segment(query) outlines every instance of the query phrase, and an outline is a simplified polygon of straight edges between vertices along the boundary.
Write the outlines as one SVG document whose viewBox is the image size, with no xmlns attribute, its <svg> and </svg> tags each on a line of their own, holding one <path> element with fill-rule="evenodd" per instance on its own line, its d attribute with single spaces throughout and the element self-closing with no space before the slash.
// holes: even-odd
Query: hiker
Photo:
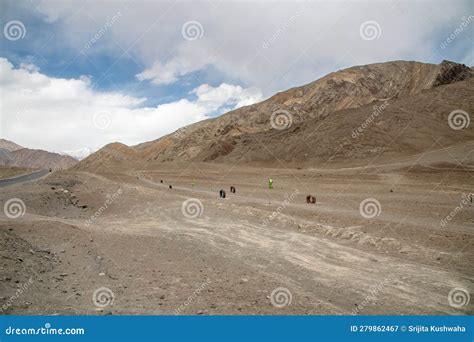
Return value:
<svg viewBox="0 0 474 342">
<path fill-rule="evenodd" d="M 271 177 L 269 177 L 268 182 L 269 189 L 273 189 L 273 181 Z"/>
</svg>

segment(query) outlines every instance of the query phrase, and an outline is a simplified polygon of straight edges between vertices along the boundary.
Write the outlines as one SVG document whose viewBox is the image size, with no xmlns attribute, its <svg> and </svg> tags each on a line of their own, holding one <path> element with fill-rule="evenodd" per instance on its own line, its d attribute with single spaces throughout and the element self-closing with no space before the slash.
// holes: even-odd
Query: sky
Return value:
<svg viewBox="0 0 474 342">
<path fill-rule="evenodd" d="M 470 1 L 234 1 L 84 1 L 0 0 L 1 35 L 0 44 L 0 137 L 30 148 L 37 148 L 81 156 L 116 141 L 131 145 L 153 140 L 191 123 L 218 116 L 233 109 L 261 101 L 280 91 L 311 82 L 327 74 L 350 66 L 397 60 L 412 60 L 437 64 L 446 59 L 474 66 L 474 3 Z"/>
</svg>

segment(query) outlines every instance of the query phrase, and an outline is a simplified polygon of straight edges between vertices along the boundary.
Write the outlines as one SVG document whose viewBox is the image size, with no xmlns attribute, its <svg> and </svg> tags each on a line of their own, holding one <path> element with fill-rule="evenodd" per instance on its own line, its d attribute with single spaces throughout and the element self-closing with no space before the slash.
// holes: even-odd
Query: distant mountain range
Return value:
<svg viewBox="0 0 474 342">
<path fill-rule="evenodd" d="M 408 156 L 453 145 L 466 144 L 474 141 L 474 125 L 469 123 L 471 115 L 474 111 L 474 83 L 473 70 L 465 65 L 444 61 L 438 65 L 407 61 L 396 61 L 353 67 L 332 73 L 314 82 L 279 93 L 262 102 L 234 110 L 219 117 L 195 123 L 156 140 L 131 147 L 118 143 L 109 144 L 80 162 L 75 168 L 97 170 L 105 166 L 135 167 L 140 164 L 176 161 L 189 161 L 256 164 L 279 167 L 290 164 L 317 167 L 325 163 L 362 164 L 379 157 L 386 160 L 402 156 Z"/>
<path fill-rule="evenodd" d="M 69 156 L 59 154 L 37 149 L 31 149 L 25 148 L 13 142 L 4 139 L 0 139 L 0 165 L 9 166 L 21 167 L 33 169 L 45 169 L 49 168 L 57 170 L 58 169 L 66 169 L 76 164 L 77 160 Z"/>
<path fill-rule="evenodd" d="M 96 151 L 98 150 L 89 147 L 85 147 L 85 148 L 78 149 L 76 150 L 72 150 L 57 152 L 57 153 L 70 156 L 74 158 L 74 159 L 81 160 L 85 158 Z"/>
</svg>

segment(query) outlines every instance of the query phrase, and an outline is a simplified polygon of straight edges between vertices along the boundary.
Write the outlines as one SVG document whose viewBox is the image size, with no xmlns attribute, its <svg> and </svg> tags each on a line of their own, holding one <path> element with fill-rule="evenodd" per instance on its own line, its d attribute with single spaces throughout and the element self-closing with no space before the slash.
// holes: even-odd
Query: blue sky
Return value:
<svg viewBox="0 0 474 342">
<path fill-rule="evenodd" d="M 227 110 L 259 101 L 279 91 L 310 82 L 330 72 L 349 66 L 402 59 L 439 64 L 444 58 L 473 66 L 474 16 L 473 1 L 261 2 L 240 2 L 202 1 L 197 3 L 166 1 L 77 1 L 3 0 L 0 12 L 3 34 L 0 47 L 1 66 L 0 83 L 4 97 L 1 107 L 1 136 L 26 146 L 58 151 L 73 151 L 85 148 L 96 149 L 109 142 L 116 141 L 133 144 L 155 139 L 184 125 L 221 114 Z M 14 31 L 7 30 L 20 21 L 20 38 L 16 39 Z M 41 130 L 57 127 L 46 140 L 41 135 Z"/>
</svg>

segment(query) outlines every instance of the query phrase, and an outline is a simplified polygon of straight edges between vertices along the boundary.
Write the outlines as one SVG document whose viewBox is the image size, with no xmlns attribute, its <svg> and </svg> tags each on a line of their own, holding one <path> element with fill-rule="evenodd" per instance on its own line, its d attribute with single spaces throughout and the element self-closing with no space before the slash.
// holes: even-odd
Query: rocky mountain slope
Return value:
<svg viewBox="0 0 474 342">
<path fill-rule="evenodd" d="M 472 125 L 460 130 L 451 129 L 448 120 L 449 114 L 455 110 L 462 110 L 468 113 L 474 112 L 472 70 L 464 65 L 446 61 L 438 65 L 403 61 L 396 61 L 353 67 L 332 73 L 314 82 L 279 93 L 260 103 L 240 108 L 216 118 L 190 125 L 157 140 L 132 147 L 114 145 L 106 147 L 79 164 L 78 168 L 101 164 L 105 160 L 127 160 L 133 164 L 137 161 L 148 162 L 185 161 L 267 163 L 278 165 L 282 161 L 312 165 L 325 161 L 353 161 L 378 155 L 389 156 L 414 154 L 425 150 L 474 140 Z"/>
<path fill-rule="evenodd" d="M 314 118 L 295 124 L 284 130 L 272 130 L 235 137 L 225 137 L 213 142 L 197 155 L 195 159 L 203 161 L 238 162 L 252 163 L 261 162 L 265 164 L 271 163 L 276 166 L 282 162 L 310 166 L 317 166 L 327 162 L 344 162 L 351 161 L 355 164 L 365 165 L 376 157 L 378 161 L 387 161 L 402 156 L 407 156 L 445 147 L 474 141 L 474 128 L 470 126 L 456 131 L 450 125 L 449 113 L 461 109 L 467 113 L 474 113 L 474 77 L 464 81 L 427 90 L 413 96 L 385 101 L 379 101 L 360 107 L 336 111 L 323 118 Z M 470 163 L 474 164 L 474 155 L 470 155 Z M 463 114 L 459 111 L 460 119 Z"/>
<path fill-rule="evenodd" d="M 79 162 L 74 168 L 82 170 L 109 171 L 116 167 L 126 168 L 127 169 L 135 167 L 146 162 L 137 150 L 132 147 L 119 143 L 111 143 Z"/>
<path fill-rule="evenodd" d="M 0 139 L 0 149 L 3 149 L 9 151 L 13 151 L 18 150 L 23 148 L 23 147 L 15 143 L 8 140 L 2 139 Z"/>
<path fill-rule="evenodd" d="M 6 166 L 27 168 L 32 169 L 44 169 L 48 168 L 57 169 L 63 169 L 68 168 L 76 164 L 77 160 L 69 156 L 62 155 L 41 150 L 24 148 L 8 140 L 1 139 L 0 152 L 0 165 Z"/>
</svg>

